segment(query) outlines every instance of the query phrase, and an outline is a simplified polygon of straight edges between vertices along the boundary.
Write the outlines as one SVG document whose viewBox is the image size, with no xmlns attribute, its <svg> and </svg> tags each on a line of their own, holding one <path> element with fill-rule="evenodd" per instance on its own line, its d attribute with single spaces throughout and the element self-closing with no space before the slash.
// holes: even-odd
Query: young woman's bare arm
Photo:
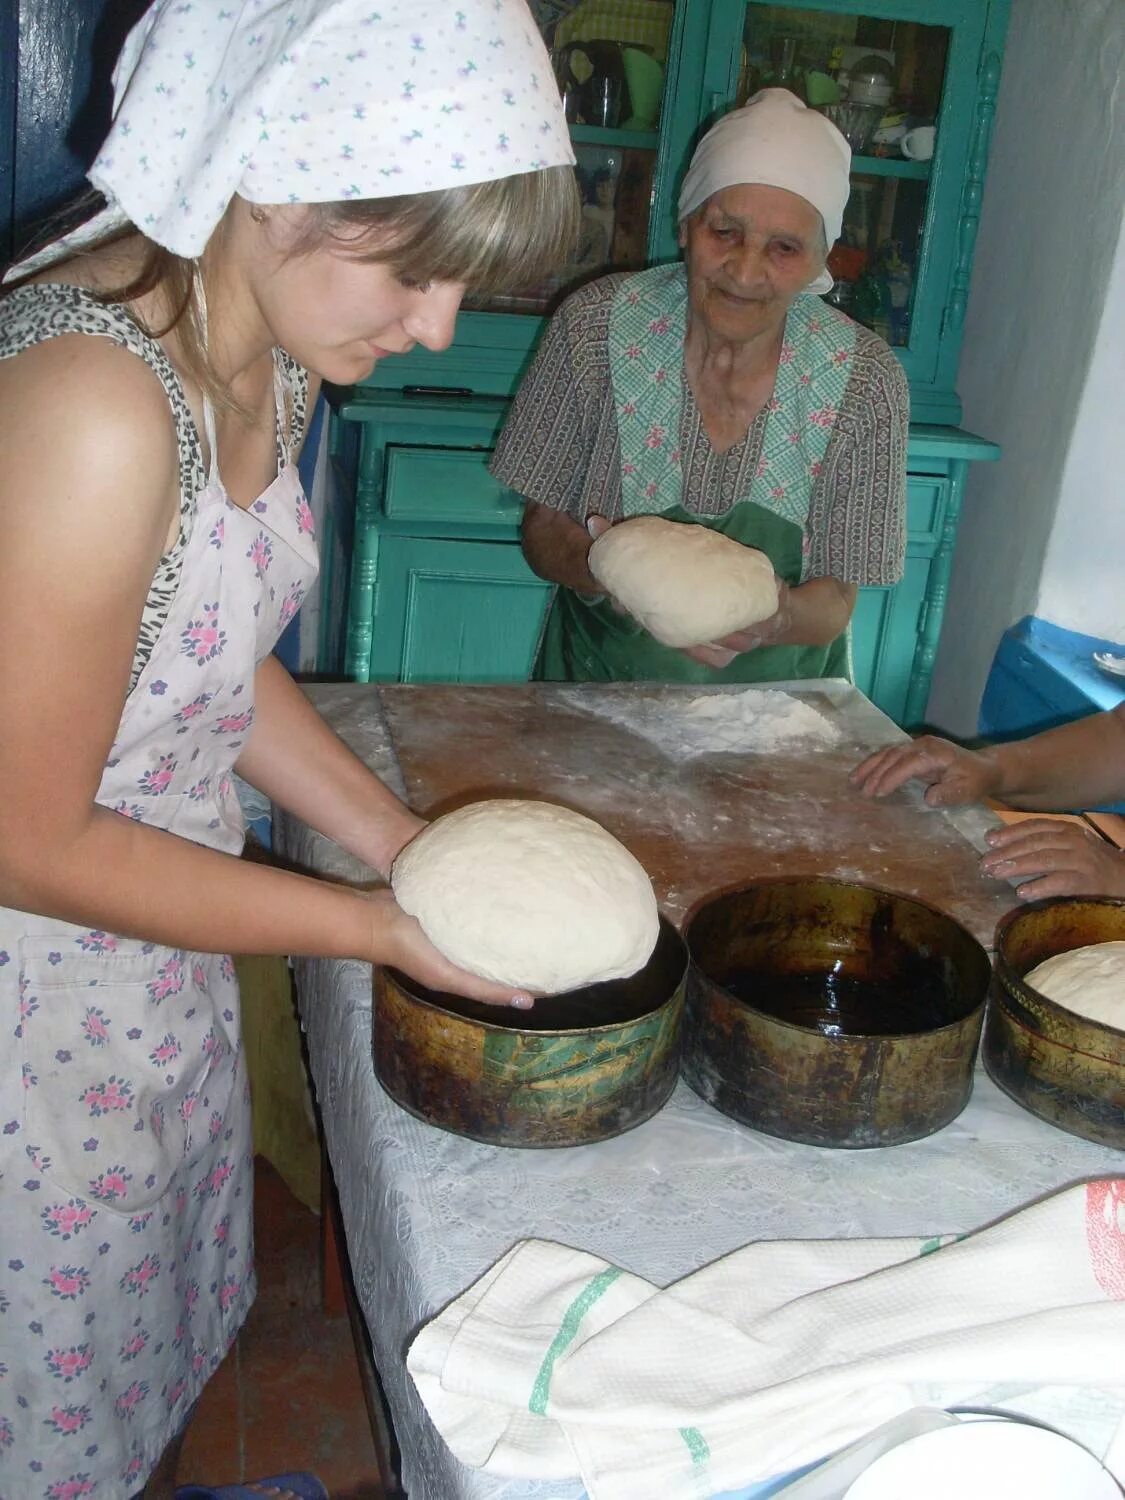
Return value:
<svg viewBox="0 0 1125 1500">
<path fill-rule="evenodd" d="M 164 392 L 150 371 L 136 358 L 107 341 L 67 335 L 0 363 L 0 768 L 0 904 L 131 936 L 198 950 L 350 956 L 398 964 L 427 982 L 497 1002 L 512 992 L 457 973 L 430 948 L 418 928 L 386 896 L 368 897 L 339 886 L 248 863 L 136 822 L 97 805 L 95 797 L 125 701 L 137 632 L 147 589 L 179 505 L 176 438 Z"/>
</svg>

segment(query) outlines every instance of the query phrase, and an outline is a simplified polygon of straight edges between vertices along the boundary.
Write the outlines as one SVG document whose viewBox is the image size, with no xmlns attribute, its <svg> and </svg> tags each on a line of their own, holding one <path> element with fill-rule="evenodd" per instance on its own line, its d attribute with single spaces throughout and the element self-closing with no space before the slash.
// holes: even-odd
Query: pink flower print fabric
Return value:
<svg viewBox="0 0 1125 1500">
<path fill-rule="evenodd" d="M 247 556 L 254 565 L 256 573 L 259 579 L 264 579 L 269 569 L 272 559 L 273 549 L 272 544 L 266 532 L 260 530 L 247 551 Z"/>
<path fill-rule="evenodd" d="M 226 632 L 218 626 L 219 606 L 217 602 L 204 606 L 200 617 L 190 621 L 182 633 L 181 652 L 199 666 L 216 659 L 224 650 L 226 643 Z"/>
<path fill-rule="evenodd" d="M 304 588 L 300 583 L 294 582 L 287 591 L 282 601 L 279 613 L 279 617 L 283 628 L 289 624 L 296 615 L 304 598 Z"/>
<path fill-rule="evenodd" d="M 83 1268 L 68 1265 L 50 1267 L 43 1284 L 49 1288 L 54 1295 L 66 1300 L 75 1300 L 88 1289 L 90 1282 L 89 1273 Z"/>
<path fill-rule="evenodd" d="M 686 330 L 687 290 L 684 268 L 658 266 L 626 278 L 616 293 L 609 318 L 608 349 L 621 452 L 622 505 L 625 516 L 669 511 L 682 503 L 682 458 L 677 441 L 684 404 L 683 347 Z M 788 313 L 774 390 L 766 405 L 768 416 L 760 460 L 747 494 L 740 497 L 804 528 L 808 518 L 814 472 L 824 458 L 847 384 L 856 326 L 813 296 L 802 295 L 795 300 Z"/>
<path fill-rule="evenodd" d="M 0 1346 L 0 1494 L 7 1500 L 136 1493 L 231 1344 L 254 1294 L 250 1128 L 235 971 L 230 957 L 172 949 L 98 929 L 0 909 L 0 1148 Z M 108 810 L 233 854 L 241 848 L 244 827 L 230 772 L 254 726 L 254 675 L 315 577 L 315 553 L 295 469 L 289 466 L 265 494 L 259 515 L 234 507 L 215 480 L 200 494 L 171 611 L 128 700 L 96 798 Z"/>
<path fill-rule="evenodd" d="M 156 796 L 165 793 L 172 784 L 177 762 L 171 754 L 160 756 L 155 765 L 145 770 L 138 781 L 138 789 L 143 795 Z"/>
</svg>

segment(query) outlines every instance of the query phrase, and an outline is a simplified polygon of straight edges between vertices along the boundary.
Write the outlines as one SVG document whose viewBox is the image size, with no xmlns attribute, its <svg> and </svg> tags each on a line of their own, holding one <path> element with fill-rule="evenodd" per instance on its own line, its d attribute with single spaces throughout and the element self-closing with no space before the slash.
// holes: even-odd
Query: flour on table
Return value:
<svg viewBox="0 0 1125 1500">
<path fill-rule="evenodd" d="M 840 732 L 819 711 L 782 690 L 754 689 L 736 693 L 710 693 L 687 697 L 676 694 L 655 696 L 626 694 L 589 701 L 577 692 L 568 698 L 571 705 L 597 717 L 606 718 L 651 743 L 674 760 L 709 753 L 769 754 L 783 748 L 828 746 L 840 741 Z"/>
</svg>

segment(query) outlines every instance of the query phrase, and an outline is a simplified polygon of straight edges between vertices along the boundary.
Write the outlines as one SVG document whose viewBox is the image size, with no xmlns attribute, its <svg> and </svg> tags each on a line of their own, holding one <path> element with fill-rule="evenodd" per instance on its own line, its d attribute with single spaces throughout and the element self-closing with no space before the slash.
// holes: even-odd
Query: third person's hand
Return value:
<svg viewBox="0 0 1125 1500">
<path fill-rule="evenodd" d="M 988 833 L 989 850 L 980 861 L 985 874 L 1011 882 L 1023 900 L 1072 895 L 1125 897 L 1125 854 L 1100 837 L 1094 830 L 1074 822 L 1047 818 L 1030 818 Z"/>
<path fill-rule="evenodd" d="M 976 802 L 995 794 L 1000 780 L 999 768 L 987 755 L 965 749 L 943 739 L 926 735 L 908 743 L 889 746 L 870 755 L 851 772 L 851 782 L 864 796 L 877 798 L 889 795 L 909 781 L 919 781 L 927 788 L 924 799 L 929 806 L 950 807 Z"/>
</svg>

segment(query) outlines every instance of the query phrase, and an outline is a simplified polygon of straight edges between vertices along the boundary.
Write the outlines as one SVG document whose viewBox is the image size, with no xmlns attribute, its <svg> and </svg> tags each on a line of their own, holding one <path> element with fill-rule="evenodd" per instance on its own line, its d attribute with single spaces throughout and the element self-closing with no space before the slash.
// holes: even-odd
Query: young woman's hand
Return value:
<svg viewBox="0 0 1125 1500">
<path fill-rule="evenodd" d="M 926 786 L 924 801 L 932 807 L 952 807 L 980 801 L 996 792 L 1000 782 L 1000 769 L 988 756 L 965 749 L 935 736 L 922 736 L 912 742 L 886 747 L 869 756 L 852 771 L 850 781 L 865 797 L 885 797 L 910 781 L 919 781 Z"/>
<path fill-rule="evenodd" d="M 404 847 L 427 826 L 427 821 L 404 808 L 401 813 L 397 812 L 387 816 L 380 826 L 378 846 L 373 865 L 385 879 L 389 879 L 394 860 Z"/>
<path fill-rule="evenodd" d="M 1012 882 L 1023 900 L 1073 895 L 1125 898 L 1125 851 L 1118 850 L 1092 830 L 1076 823 L 1047 818 L 1032 818 L 992 831 L 986 836 L 990 848 L 980 862 L 985 874 Z"/>
<path fill-rule="evenodd" d="M 437 951 L 426 937 L 416 919 L 408 915 L 399 907 L 390 890 L 384 889 L 366 893 L 365 899 L 372 903 L 372 940 L 370 958 L 372 962 L 399 969 L 429 989 L 460 995 L 489 1005 L 509 1006 L 522 1010 L 531 1009 L 533 1002 L 530 992 L 511 986 L 503 986 L 478 977 L 458 968 Z"/>
</svg>

